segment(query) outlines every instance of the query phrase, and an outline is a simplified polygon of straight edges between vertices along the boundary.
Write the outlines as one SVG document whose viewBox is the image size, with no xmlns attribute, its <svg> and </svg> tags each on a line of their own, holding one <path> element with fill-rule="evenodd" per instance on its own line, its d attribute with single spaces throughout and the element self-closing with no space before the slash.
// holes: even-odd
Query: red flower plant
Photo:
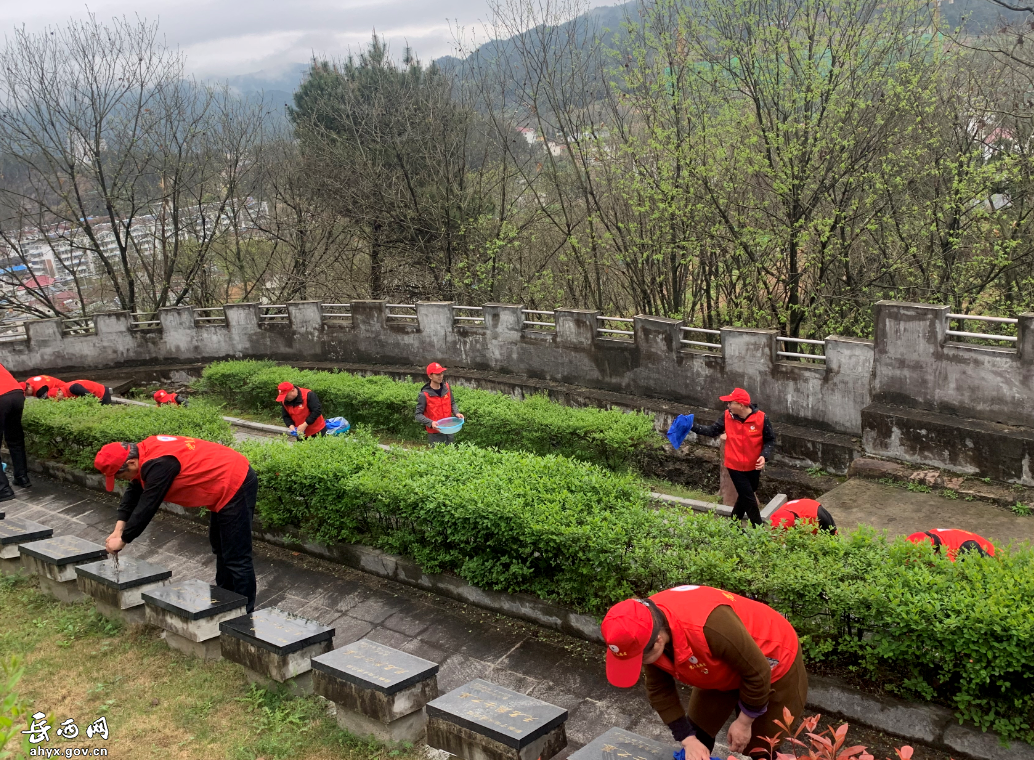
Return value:
<svg viewBox="0 0 1034 760">
<path fill-rule="evenodd" d="M 802 719 L 796 729 L 792 729 L 794 718 L 788 709 L 783 708 L 783 721 L 776 721 L 780 733 L 773 737 L 767 737 L 763 740 L 769 745 L 768 749 L 755 750 L 754 754 L 761 760 L 876 760 L 864 745 L 844 746 L 849 726 L 845 723 L 835 729 L 830 728 L 823 732 L 815 733 L 821 716 L 817 715 Z M 907 745 L 895 750 L 897 760 L 912 760 L 913 748 Z M 792 748 L 792 752 L 782 752 L 775 749 L 788 740 Z"/>
</svg>

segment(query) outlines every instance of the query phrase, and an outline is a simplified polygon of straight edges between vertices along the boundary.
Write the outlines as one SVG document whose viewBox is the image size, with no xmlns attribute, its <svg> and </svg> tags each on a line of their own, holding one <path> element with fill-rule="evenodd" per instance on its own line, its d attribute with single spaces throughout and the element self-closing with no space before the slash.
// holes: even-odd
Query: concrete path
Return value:
<svg viewBox="0 0 1034 760">
<path fill-rule="evenodd" d="M 985 502 L 945 498 L 932 493 L 911 492 L 902 487 L 892 486 L 860 478 L 853 478 L 821 496 L 819 500 L 830 511 L 840 528 L 853 528 L 864 523 L 887 531 L 892 535 L 904 535 L 934 528 L 957 528 L 975 532 L 999 544 L 1005 545 L 1011 542 L 1034 541 L 1034 516 L 1021 516 Z"/>
<path fill-rule="evenodd" d="M 336 627 L 335 648 L 365 636 L 440 664 L 439 685 L 443 693 L 479 676 L 567 709 L 571 715 L 567 725 L 569 745 L 559 760 L 615 725 L 663 741 L 670 741 L 670 734 L 646 702 L 642 687 L 625 691 L 610 687 L 605 678 L 602 652 L 599 647 L 369 575 L 256 542 L 255 549 L 259 608 L 274 606 Z M 101 544 L 115 523 L 116 499 L 33 475 L 33 489 L 16 489 L 20 498 L 3 503 L 8 517 L 25 517 L 53 528 L 56 535 L 75 535 Z M 174 578 L 196 578 L 212 583 L 214 562 L 203 526 L 161 512 L 144 533 L 124 553 L 171 568 Z M 725 747 L 718 745 L 715 755 L 726 758 Z"/>
</svg>

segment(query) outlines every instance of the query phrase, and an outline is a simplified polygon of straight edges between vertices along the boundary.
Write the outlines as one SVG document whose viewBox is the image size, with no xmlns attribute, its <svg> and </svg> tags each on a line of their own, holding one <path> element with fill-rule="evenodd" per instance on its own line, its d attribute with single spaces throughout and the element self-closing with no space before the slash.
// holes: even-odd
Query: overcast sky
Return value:
<svg viewBox="0 0 1034 760">
<path fill-rule="evenodd" d="M 203 77 L 220 77 L 264 71 L 275 72 L 292 63 L 306 62 L 314 52 L 336 58 L 365 45 L 374 29 L 387 38 L 393 52 L 400 55 L 407 41 L 424 61 L 455 52 L 450 23 L 472 30 L 488 17 L 488 0 L 91 0 L 88 7 L 103 21 L 117 15 L 141 15 L 151 19 L 157 18 L 168 42 L 186 51 L 190 70 Z M 0 0 L 0 27 L 6 34 L 14 27 L 24 25 L 32 31 L 87 15 L 87 4 L 78 0 Z M 615 0 L 591 0 L 592 5 L 614 4 Z"/>
</svg>

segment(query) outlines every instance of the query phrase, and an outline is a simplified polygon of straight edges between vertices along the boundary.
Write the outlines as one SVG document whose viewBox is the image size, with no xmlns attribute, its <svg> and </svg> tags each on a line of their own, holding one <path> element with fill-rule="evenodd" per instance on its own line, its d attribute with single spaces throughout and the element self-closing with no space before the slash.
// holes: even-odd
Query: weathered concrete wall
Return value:
<svg viewBox="0 0 1034 760">
<path fill-rule="evenodd" d="M 385 301 L 353 302 L 351 328 L 324 324 L 318 302 L 290 303 L 288 324 L 262 323 L 257 304 L 226 305 L 226 325 L 199 323 L 190 307 L 169 308 L 159 311 L 160 331 L 133 331 L 125 311 L 96 316 L 96 335 L 63 336 L 59 319 L 28 323 L 28 341 L 2 344 L 0 361 L 17 375 L 44 371 L 60 375 L 61 369 L 83 369 L 206 360 L 231 357 L 407 365 L 440 361 L 447 366 L 494 371 L 709 408 L 719 407 L 718 397 L 737 385 L 748 389 L 775 420 L 824 430 L 859 435 L 862 408 L 869 404 L 874 345 L 868 341 L 832 337 L 826 344 L 826 367 L 778 361 L 775 331 L 723 328 L 720 354 L 683 349 L 677 320 L 636 316 L 633 341 L 607 339 L 597 332 L 597 312 L 579 310 L 556 310 L 556 332 L 527 329 L 520 306 L 495 304 L 484 306 L 485 325 L 474 326 L 454 320 L 452 303 L 419 303 L 414 325 L 389 320 Z"/>
<path fill-rule="evenodd" d="M 949 307 L 880 301 L 876 306 L 876 334 L 873 382 L 873 402 L 919 409 L 1009 425 L 1034 426 L 1034 314 L 1024 314 L 1019 319 L 1017 349 L 969 345 L 950 341 L 947 333 Z"/>
<path fill-rule="evenodd" d="M 291 302 L 288 322 L 263 321 L 258 304 L 225 305 L 225 325 L 201 320 L 191 307 L 161 309 L 159 331 L 134 331 L 125 311 L 96 315 L 96 335 L 63 336 L 59 319 L 27 323 L 27 340 L 0 343 L 0 361 L 17 375 L 203 361 L 225 358 L 267 358 L 289 362 L 321 362 L 410 367 L 438 360 L 451 368 L 488 372 L 670 402 L 701 410 L 720 408 L 718 397 L 737 385 L 748 389 L 775 421 L 824 435 L 862 436 L 868 453 L 1024 482 L 1030 481 L 1030 441 L 1034 424 L 1034 313 L 1021 316 L 1015 350 L 950 342 L 946 307 L 890 302 L 876 305 L 876 341 L 831 337 L 825 342 L 825 366 L 780 360 L 776 331 L 722 328 L 719 352 L 700 351 L 682 344 L 678 320 L 639 316 L 634 319 L 632 340 L 616 340 L 598 332 L 598 312 L 563 308 L 555 311 L 555 330 L 526 325 L 519 305 L 488 304 L 483 307 L 484 325 L 455 320 L 453 303 L 418 302 L 415 320 L 391 319 L 385 301 L 353 302 L 351 326 L 324 320 L 319 302 Z M 808 445 L 785 453 L 803 463 L 820 462 L 841 471 L 853 456 L 842 440 L 836 442 L 847 454 L 815 452 L 809 435 L 796 435 Z M 959 419 L 959 436 L 953 436 L 953 420 Z M 938 415 L 935 435 L 929 414 Z"/>
</svg>

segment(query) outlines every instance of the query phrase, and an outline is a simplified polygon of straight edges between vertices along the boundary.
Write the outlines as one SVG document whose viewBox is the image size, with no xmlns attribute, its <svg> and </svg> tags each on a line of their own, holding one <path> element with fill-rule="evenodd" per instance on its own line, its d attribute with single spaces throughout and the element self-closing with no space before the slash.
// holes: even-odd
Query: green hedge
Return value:
<svg viewBox="0 0 1034 760">
<path fill-rule="evenodd" d="M 31 401 L 25 405 L 23 420 L 28 454 L 35 458 L 54 459 L 84 470 L 92 471 L 94 458 L 101 445 L 115 441 L 137 442 L 149 436 L 160 434 L 193 436 L 230 445 L 234 440 L 231 428 L 222 418 L 218 409 L 210 404 L 192 402 L 188 408 L 172 407 L 113 405 L 103 406 L 93 397 L 57 401 Z"/>
<path fill-rule="evenodd" d="M 843 665 L 905 696 L 935 700 L 954 707 L 958 716 L 1010 737 L 1034 739 L 1034 559 L 1030 548 L 1002 549 L 995 560 L 967 557 L 954 564 L 900 538 L 892 542 L 865 528 L 837 537 L 795 531 L 742 530 L 732 521 L 712 516 L 650 509 L 645 491 L 633 477 L 559 457 L 543 457 L 463 446 L 383 452 L 372 437 L 361 432 L 352 438 L 242 445 L 260 476 L 260 517 L 271 526 L 297 525 L 320 540 L 364 543 L 415 558 L 427 571 L 453 571 L 475 585 L 507 592 L 528 592 L 598 614 L 620 599 L 687 583 L 713 585 L 766 601 L 787 615 L 801 635 L 807 658 Z"/>
<path fill-rule="evenodd" d="M 552 402 L 543 394 L 522 401 L 501 393 L 453 387 L 457 402 L 467 421 L 456 442 L 469 442 L 484 447 L 520 450 L 540 454 L 558 454 L 622 469 L 632 463 L 643 448 L 660 445 L 651 415 L 589 408 L 571 408 Z M 278 411 L 276 386 L 285 380 L 314 390 L 322 401 L 326 416 L 344 416 L 354 426 L 360 423 L 378 433 L 406 440 L 425 441 L 425 429 L 412 419 L 421 383 L 396 381 L 382 376 L 364 377 L 341 372 L 304 371 L 267 362 L 233 361 L 212 363 L 204 370 L 201 390 L 218 395 L 234 406 L 253 411 Z"/>
<path fill-rule="evenodd" d="M 527 592 L 597 614 L 620 599 L 687 583 L 709 584 L 764 600 L 788 616 L 799 633 L 807 658 L 848 668 L 904 696 L 924 698 L 952 706 L 958 716 L 1010 738 L 1034 739 L 1034 553 L 1029 546 L 999 548 L 997 558 L 963 557 L 955 564 L 901 538 L 891 542 L 867 528 L 834 537 L 805 531 L 741 530 L 735 522 L 713 516 L 652 509 L 637 478 L 566 458 L 463 446 L 383 452 L 369 433 L 359 429 L 348 437 L 239 444 L 260 476 L 259 515 L 269 527 L 296 525 L 320 540 L 365 543 L 415 558 L 427 571 L 454 572 L 477 586 L 508 592 Z M 96 448 L 111 440 L 137 440 L 160 431 L 229 442 L 230 430 L 211 408 L 100 407 L 94 399 L 27 404 L 24 422 L 32 456 L 51 456 L 89 471 Z"/>
</svg>

